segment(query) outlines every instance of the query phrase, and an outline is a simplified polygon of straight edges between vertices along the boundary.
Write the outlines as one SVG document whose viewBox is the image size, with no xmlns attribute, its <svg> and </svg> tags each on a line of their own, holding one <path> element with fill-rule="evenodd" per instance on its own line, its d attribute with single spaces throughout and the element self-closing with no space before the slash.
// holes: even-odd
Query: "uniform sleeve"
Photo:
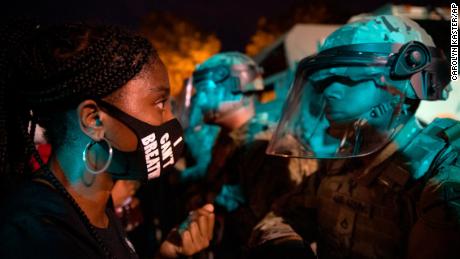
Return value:
<svg viewBox="0 0 460 259">
<path fill-rule="evenodd" d="M 444 167 L 433 177 L 427 183 L 422 193 L 417 209 L 419 214 L 419 218 L 412 229 L 409 240 L 408 258 L 460 258 L 460 161 L 458 158 L 456 164 Z"/>
<path fill-rule="evenodd" d="M 282 197 L 290 193 L 301 185 L 303 181 L 313 168 L 311 160 L 301 159 L 290 159 L 282 157 L 266 155 L 265 152 L 269 142 L 265 140 L 257 140 L 247 144 L 240 153 L 241 158 L 235 163 L 237 166 L 237 173 L 239 174 L 243 191 L 247 198 L 250 208 L 259 220 L 263 217 L 270 211 L 273 204 Z"/>
<path fill-rule="evenodd" d="M 316 216 L 317 200 L 316 193 L 318 178 L 320 177 L 318 172 L 304 179 L 300 185 L 291 192 L 283 196 L 274 203 L 271 210 L 277 215 L 283 218 L 283 221 L 290 225 L 306 242 L 312 242 L 316 240 L 317 232 L 317 221 Z"/>
<path fill-rule="evenodd" d="M 295 240 L 301 243 L 309 244 L 316 239 L 316 200 L 314 182 L 317 175 L 312 175 L 304 180 L 299 186 L 292 191 L 282 196 L 273 203 L 272 209 L 259 223 L 253 230 L 251 236 L 250 246 L 254 247 L 259 246 L 265 243 L 276 242 L 283 240 L 291 242 Z"/>
<path fill-rule="evenodd" d="M 286 194 L 275 202 L 272 208 L 272 211 L 267 214 L 252 231 L 248 246 L 250 252 L 251 258 L 315 258 L 310 245 L 316 239 L 316 218 L 314 196 L 311 189 L 311 181 L 313 177 L 308 178 L 296 189 L 290 193 Z"/>
</svg>

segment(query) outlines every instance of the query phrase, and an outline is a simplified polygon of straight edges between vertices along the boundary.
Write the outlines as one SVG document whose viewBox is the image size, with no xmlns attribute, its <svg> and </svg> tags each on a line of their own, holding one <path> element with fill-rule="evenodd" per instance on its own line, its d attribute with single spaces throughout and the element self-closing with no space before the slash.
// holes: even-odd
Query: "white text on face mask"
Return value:
<svg viewBox="0 0 460 259">
<path fill-rule="evenodd" d="M 148 179 L 156 178 L 160 175 L 161 169 L 160 156 L 158 146 L 158 144 L 155 133 L 153 133 L 143 138 L 142 139 L 142 143 L 144 147 L 146 164 L 147 168 L 148 175 Z M 163 168 L 174 164 L 174 158 L 172 150 L 171 143 L 169 139 L 169 134 L 165 133 L 160 139 L 161 149 L 161 156 L 163 164 Z"/>
<path fill-rule="evenodd" d="M 168 167 L 166 166 L 173 165 L 174 163 L 174 158 L 171 145 L 171 141 L 169 139 L 169 135 L 170 134 L 166 133 L 161 137 L 160 141 L 161 145 L 162 161 L 165 162 L 167 158 L 168 160 L 168 162 L 167 163 L 163 163 L 163 168 Z"/>
<path fill-rule="evenodd" d="M 142 139 L 142 143 L 144 147 L 146 164 L 147 168 L 148 175 L 148 179 L 154 178 L 159 176 L 161 170 L 159 154 L 158 145 L 155 133 L 153 133 L 143 138 Z"/>
</svg>

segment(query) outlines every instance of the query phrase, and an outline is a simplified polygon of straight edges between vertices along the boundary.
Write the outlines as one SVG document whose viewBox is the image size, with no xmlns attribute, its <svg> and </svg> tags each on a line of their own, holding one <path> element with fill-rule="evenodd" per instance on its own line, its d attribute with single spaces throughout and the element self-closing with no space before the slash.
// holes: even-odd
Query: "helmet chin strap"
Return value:
<svg viewBox="0 0 460 259">
<path fill-rule="evenodd" d="M 391 100 L 385 102 L 381 102 L 381 103 L 372 107 L 370 111 L 368 116 L 369 120 L 376 119 L 378 119 L 389 112 L 391 112 L 398 107 L 399 104 L 401 104 L 401 96 L 395 95 L 391 98 Z M 401 108 L 403 113 L 407 112 L 404 110 L 406 110 L 404 106 L 400 106 L 400 110 Z"/>
<path fill-rule="evenodd" d="M 383 102 L 371 108 L 370 112 L 366 113 L 360 118 L 347 126 L 345 130 L 345 134 L 341 135 L 341 140 L 338 149 L 339 150 L 345 147 L 350 137 L 354 138 L 353 139 L 353 154 L 358 154 L 361 148 L 362 144 L 362 131 L 367 127 L 371 126 L 373 121 L 381 119 L 382 117 L 395 109 L 396 99 L 400 100 L 398 97 L 386 102 Z"/>
<path fill-rule="evenodd" d="M 394 109 L 392 102 L 390 101 L 391 102 L 387 102 L 381 103 L 371 108 L 371 110 L 368 117 L 377 119 L 379 118 L 390 111 Z"/>
<path fill-rule="evenodd" d="M 354 139 L 355 143 L 353 153 L 355 154 L 359 151 L 361 143 L 361 131 L 366 127 L 371 125 L 373 120 L 378 120 L 384 118 L 382 117 L 392 112 L 396 109 L 398 109 L 398 105 L 400 101 L 400 97 L 396 96 L 389 101 L 381 103 L 371 108 L 371 110 L 366 117 L 368 118 L 362 118 L 354 122 L 353 126 L 355 134 Z M 402 119 L 407 118 L 411 115 L 409 113 L 408 115 L 407 106 L 409 104 L 401 103 L 401 114 L 398 115 L 398 119 Z"/>
</svg>

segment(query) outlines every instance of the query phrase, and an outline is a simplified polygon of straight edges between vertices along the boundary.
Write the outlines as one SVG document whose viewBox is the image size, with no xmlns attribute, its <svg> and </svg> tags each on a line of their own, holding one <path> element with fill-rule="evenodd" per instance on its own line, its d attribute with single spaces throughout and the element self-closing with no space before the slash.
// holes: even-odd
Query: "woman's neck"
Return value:
<svg viewBox="0 0 460 259">
<path fill-rule="evenodd" d="M 50 162 L 50 168 L 52 172 L 68 192 L 72 196 L 94 226 L 101 228 L 106 228 L 108 225 L 108 218 L 106 214 L 106 208 L 111 192 L 113 185 L 113 181 L 110 175 L 106 173 L 104 173 L 97 175 L 93 175 L 82 170 L 77 174 L 81 177 L 75 178 L 76 172 L 65 172 L 58 160 L 54 158 Z M 67 176 L 71 173 L 71 177 Z"/>
</svg>

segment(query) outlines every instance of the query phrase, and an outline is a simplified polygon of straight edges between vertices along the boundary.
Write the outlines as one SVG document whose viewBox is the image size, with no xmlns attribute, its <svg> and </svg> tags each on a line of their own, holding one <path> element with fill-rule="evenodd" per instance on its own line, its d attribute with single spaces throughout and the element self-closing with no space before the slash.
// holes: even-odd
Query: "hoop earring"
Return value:
<svg viewBox="0 0 460 259">
<path fill-rule="evenodd" d="M 97 142 L 93 140 L 88 143 L 84 149 L 82 158 L 85 165 L 86 170 L 92 174 L 96 175 L 101 173 L 107 170 L 112 160 L 113 156 L 113 149 L 110 143 L 104 138 L 102 139 L 107 143 L 109 150 L 109 155 L 106 162 L 103 167 L 97 170 L 92 169 L 89 165 L 87 160 L 87 154 L 89 153 L 89 149 L 94 145 L 97 143 Z"/>
</svg>

